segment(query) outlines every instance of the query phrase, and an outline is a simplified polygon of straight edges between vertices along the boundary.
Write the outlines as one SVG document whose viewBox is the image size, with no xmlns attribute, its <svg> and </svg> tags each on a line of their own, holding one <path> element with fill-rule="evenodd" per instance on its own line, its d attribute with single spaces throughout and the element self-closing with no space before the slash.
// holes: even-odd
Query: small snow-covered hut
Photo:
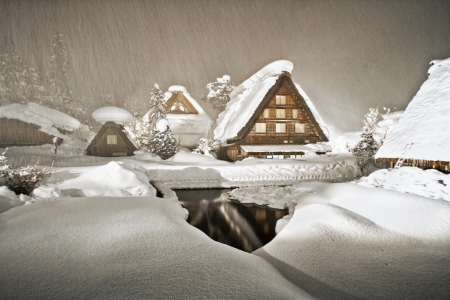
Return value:
<svg viewBox="0 0 450 300">
<path fill-rule="evenodd" d="M 294 65 L 289 61 L 281 60 L 269 64 L 241 84 L 230 93 L 230 100 L 227 104 L 226 109 L 218 116 L 217 125 L 214 131 L 215 138 L 227 145 L 220 150 L 218 157 L 222 159 L 234 161 L 243 159 L 247 157 L 253 157 L 274 159 L 297 158 L 308 152 L 324 153 L 332 149 L 328 146 L 317 142 L 327 142 L 328 139 L 324 132 L 327 128 L 310 100 L 299 85 L 295 84 L 291 78 L 291 72 Z"/>
<path fill-rule="evenodd" d="M 66 134 L 80 128 L 81 124 L 79 121 L 72 117 L 59 111 L 30 102 L 25 105 L 16 103 L 0 107 L 0 148 L 15 146 L 34 146 L 46 144 L 53 144 L 56 136 L 59 144 L 67 137 Z"/>
<path fill-rule="evenodd" d="M 96 110 L 92 113 L 92 117 L 99 123 L 103 124 L 99 131 L 91 140 L 86 150 L 87 155 L 107 157 L 120 156 L 132 156 L 134 151 L 138 148 L 136 143 L 126 132 L 124 125 L 133 122 L 133 117 L 129 112 L 121 108 L 109 106 L 110 107 L 104 107 Z"/>
<path fill-rule="evenodd" d="M 429 77 L 423 84 L 408 106 L 403 114 L 374 157 L 379 161 L 390 162 L 392 167 L 399 159 L 403 159 L 403 165 L 407 165 L 419 167 L 424 169 L 433 168 L 449 172 L 450 152 L 450 140 L 449 136 L 450 120 L 450 57 L 449 59 L 432 61 L 428 73 Z"/>
<path fill-rule="evenodd" d="M 206 136 L 213 122 L 196 100 L 188 93 L 185 87 L 177 85 L 175 86 L 171 86 L 165 94 L 165 96 L 168 100 L 166 101 L 167 113 L 166 117 L 170 124 L 170 128 L 173 134 L 183 147 L 192 148 L 197 147 L 199 139 Z"/>
</svg>

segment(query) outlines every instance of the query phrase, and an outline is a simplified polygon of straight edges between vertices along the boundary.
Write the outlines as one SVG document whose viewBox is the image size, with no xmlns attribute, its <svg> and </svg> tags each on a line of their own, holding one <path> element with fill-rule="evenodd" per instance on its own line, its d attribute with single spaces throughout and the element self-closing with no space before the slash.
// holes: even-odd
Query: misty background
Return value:
<svg viewBox="0 0 450 300">
<path fill-rule="evenodd" d="M 197 101 L 204 95 L 208 83 L 225 74 L 230 75 L 233 84 L 237 85 L 272 61 L 283 59 L 292 61 L 294 65 L 292 77 L 306 92 L 325 121 L 339 131 L 361 130 L 363 117 L 370 107 L 391 105 L 404 109 L 426 79 L 430 60 L 450 58 L 450 0 L 357 1 L 353 0 L 329 1 L 307 0 L 129 0 L 75 0 L 69 1 L 33 0 L 0 0 L 0 40 L 11 39 L 26 62 L 44 73 L 49 67 L 53 37 L 55 33 L 63 34 L 69 60 L 69 81 L 74 95 L 79 98 L 92 110 L 98 108 L 104 95 L 110 95 L 115 105 L 122 106 L 125 98 L 139 90 L 152 90 L 155 82 L 165 91 L 172 85 L 183 85 Z"/>
</svg>

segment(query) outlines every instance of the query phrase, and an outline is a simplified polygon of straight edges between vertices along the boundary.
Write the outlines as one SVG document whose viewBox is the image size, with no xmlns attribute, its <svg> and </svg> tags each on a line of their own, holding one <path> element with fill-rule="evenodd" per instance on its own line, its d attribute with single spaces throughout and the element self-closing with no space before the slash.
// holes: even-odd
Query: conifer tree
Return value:
<svg viewBox="0 0 450 300">
<path fill-rule="evenodd" d="M 207 84 L 206 88 L 207 90 L 202 100 L 203 101 L 211 104 L 215 110 L 223 111 L 230 99 L 229 94 L 233 91 L 233 86 L 228 75 L 225 75 L 221 78 L 217 78 L 218 81 Z"/>
<path fill-rule="evenodd" d="M 151 134 L 151 138 L 149 146 L 149 152 L 156 156 L 158 156 L 162 159 L 165 160 L 175 155 L 178 150 L 179 146 L 178 142 L 172 133 L 169 127 L 168 128 L 168 123 L 166 119 L 163 119 L 158 122 L 156 127 L 152 130 Z"/>
<path fill-rule="evenodd" d="M 164 95 L 160 89 L 158 84 L 156 84 L 155 83 L 153 92 L 152 92 L 149 104 L 149 110 L 143 118 L 147 118 L 148 120 L 149 127 L 150 131 L 154 129 L 156 125 L 159 120 L 165 119 L 167 113 L 165 104 L 166 100 L 164 96 Z"/>
<path fill-rule="evenodd" d="M 365 166 L 370 159 L 375 155 L 378 150 L 380 146 L 379 142 L 375 139 L 375 135 L 377 128 L 377 123 L 379 119 L 379 113 L 378 108 L 370 108 L 369 113 L 365 115 L 363 130 L 361 134 L 361 138 L 355 146 L 349 149 L 352 154 L 358 157 L 358 163 L 361 168 Z"/>
</svg>

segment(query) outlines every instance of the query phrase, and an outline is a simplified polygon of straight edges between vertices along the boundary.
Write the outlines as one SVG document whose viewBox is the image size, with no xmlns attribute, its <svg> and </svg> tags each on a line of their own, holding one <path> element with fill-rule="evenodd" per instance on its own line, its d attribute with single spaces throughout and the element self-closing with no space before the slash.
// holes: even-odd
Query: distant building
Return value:
<svg viewBox="0 0 450 300">
<path fill-rule="evenodd" d="M 197 148 L 199 139 L 206 136 L 213 122 L 196 100 L 191 97 L 184 86 L 171 86 L 165 95 L 168 100 L 166 101 L 167 113 L 167 118 L 170 124 L 170 129 L 179 142 L 181 146 L 189 148 Z"/>
<path fill-rule="evenodd" d="M 431 61 L 431 66 L 428 72 L 429 78 L 425 81 L 400 118 L 374 157 L 379 161 L 390 162 L 392 168 L 400 158 L 403 162 L 403 165 L 415 166 L 425 169 L 432 168 L 440 170 L 445 172 L 449 172 L 450 153 L 450 136 L 449 132 L 450 124 L 450 58 L 440 61 Z"/>
<path fill-rule="evenodd" d="M 138 148 L 136 144 L 130 136 L 126 132 L 124 125 L 133 121 L 133 118 L 131 114 L 125 110 L 117 107 L 105 107 L 95 110 L 92 115 L 95 120 L 103 124 L 99 131 L 91 140 L 86 150 L 87 155 L 107 157 L 122 156 L 132 156 L 134 151 Z"/>
<path fill-rule="evenodd" d="M 265 67 L 236 88 L 230 95 L 230 100 L 224 112 L 219 115 L 216 128 L 214 132 L 216 138 L 227 145 L 221 149 L 218 158 L 234 161 L 241 160 L 247 157 L 267 158 L 272 159 L 299 158 L 307 152 L 315 152 L 322 154 L 331 150 L 330 146 L 316 143 L 329 141 L 323 130 L 324 124 L 314 107 L 304 92 L 291 79 L 292 62 L 287 61 L 277 61 Z"/>
<path fill-rule="evenodd" d="M 12 104 L 0 107 L 0 148 L 16 146 L 36 146 L 46 144 L 54 144 L 55 136 L 57 139 L 57 143 L 61 144 L 66 137 L 66 134 L 80 128 L 81 124 L 79 121 L 72 117 L 59 111 L 30 102 L 26 105 L 20 104 Z"/>
</svg>

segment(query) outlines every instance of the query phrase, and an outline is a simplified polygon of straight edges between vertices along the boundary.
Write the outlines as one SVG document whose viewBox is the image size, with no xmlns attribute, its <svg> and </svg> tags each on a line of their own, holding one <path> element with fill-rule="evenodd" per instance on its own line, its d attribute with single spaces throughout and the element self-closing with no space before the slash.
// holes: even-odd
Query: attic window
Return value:
<svg viewBox="0 0 450 300">
<path fill-rule="evenodd" d="M 189 110 L 180 102 L 174 102 L 171 107 L 170 110 L 170 112 L 179 113 L 189 113 Z"/>
<path fill-rule="evenodd" d="M 276 95 L 276 105 L 286 105 L 286 96 L 284 95 Z"/>
<path fill-rule="evenodd" d="M 270 118 L 269 117 L 270 110 L 266 108 L 265 110 L 264 108 L 264 112 L 263 117 L 266 119 Z"/>
<path fill-rule="evenodd" d="M 293 119 L 297 119 L 298 117 L 298 110 L 296 109 L 292 109 L 292 117 Z"/>
<path fill-rule="evenodd" d="M 110 145 L 116 145 L 117 143 L 117 135 L 107 135 L 107 144 Z"/>
</svg>

